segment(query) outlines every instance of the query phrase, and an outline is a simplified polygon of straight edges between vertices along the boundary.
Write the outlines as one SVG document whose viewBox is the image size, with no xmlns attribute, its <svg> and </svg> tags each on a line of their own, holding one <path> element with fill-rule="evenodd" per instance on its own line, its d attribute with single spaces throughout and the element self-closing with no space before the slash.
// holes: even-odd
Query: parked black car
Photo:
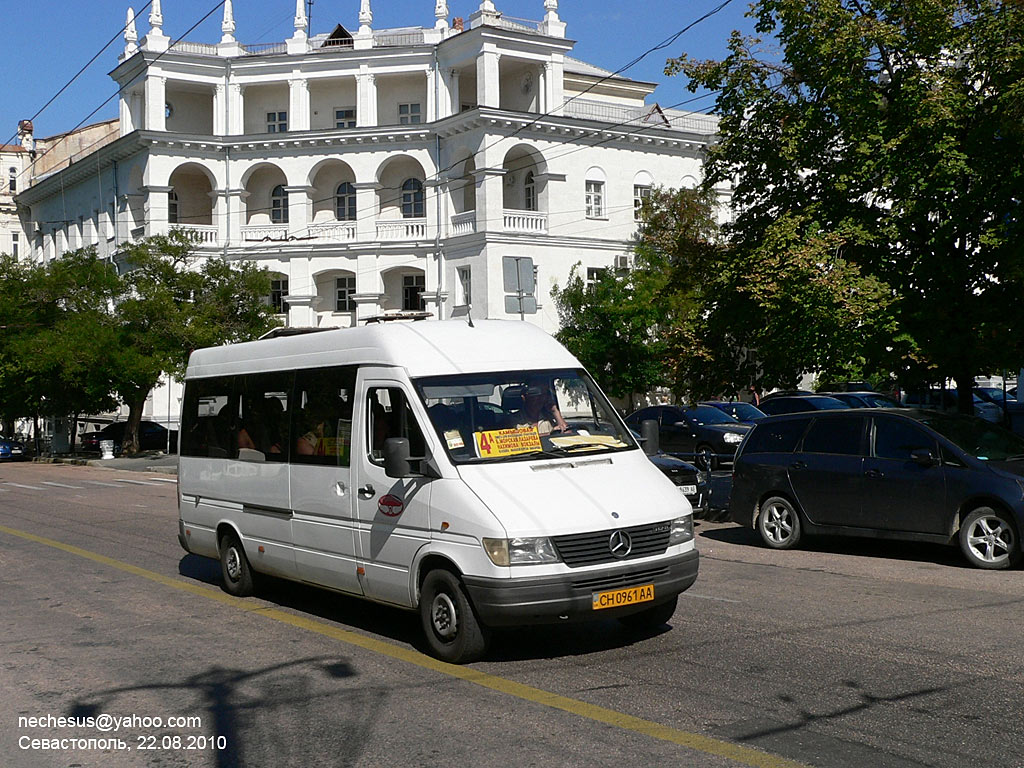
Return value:
<svg viewBox="0 0 1024 768">
<path fill-rule="evenodd" d="M 706 513 L 709 508 L 711 493 L 710 474 L 683 460 L 659 450 L 656 454 L 648 455 L 649 460 L 667 477 L 674 483 L 687 498 L 691 505 L 695 516 L 700 516 Z M 633 435 L 636 440 L 642 444 L 642 436 L 634 430 Z"/>
<path fill-rule="evenodd" d="M 740 401 L 707 401 L 700 404 L 715 407 L 743 424 L 751 425 L 764 418 L 766 414 L 751 403 Z"/>
<path fill-rule="evenodd" d="M 801 395 L 773 396 L 763 399 L 758 407 L 767 415 L 776 415 L 812 411 L 816 410 L 845 409 L 850 406 L 832 397 L 810 394 Z"/>
<path fill-rule="evenodd" d="M 796 546 L 805 534 L 824 533 L 926 541 L 959 545 L 969 563 L 986 569 L 1007 568 L 1019 561 L 1022 554 L 1020 532 L 1024 527 L 1024 438 L 975 417 L 909 409 L 857 410 L 817 412 L 767 418 L 755 425 L 736 458 L 729 510 L 732 521 L 755 528 L 767 546 L 782 550 Z"/>
<path fill-rule="evenodd" d="M 626 418 L 626 423 L 635 430 L 639 430 L 642 420 L 650 419 L 658 421 L 660 446 L 663 451 L 680 458 L 691 459 L 702 469 L 712 471 L 722 462 L 731 462 L 738 446 L 750 428 L 714 407 L 703 405 L 687 407 L 661 405 L 648 407 L 635 412 Z"/>
<path fill-rule="evenodd" d="M 115 422 L 98 431 L 83 434 L 80 439 L 81 443 L 81 450 L 85 452 L 99 452 L 101 440 L 113 440 L 115 456 L 122 452 L 122 445 L 127 424 L 123 422 Z M 148 421 L 141 421 L 139 428 L 139 446 L 141 450 L 166 450 L 168 438 L 167 429 L 159 423 Z M 177 452 L 178 434 L 176 430 L 171 430 L 171 452 Z"/>
<path fill-rule="evenodd" d="M 840 401 L 850 408 L 899 408 L 903 407 L 901 403 L 886 396 L 872 391 L 863 391 L 859 392 L 828 392 L 820 393 Z"/>
</svg>

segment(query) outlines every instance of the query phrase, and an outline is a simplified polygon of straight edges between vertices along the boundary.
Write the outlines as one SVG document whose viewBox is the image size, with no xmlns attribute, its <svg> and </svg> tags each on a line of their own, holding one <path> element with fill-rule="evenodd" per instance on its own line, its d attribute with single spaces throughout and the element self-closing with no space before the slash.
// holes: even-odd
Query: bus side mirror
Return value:
<svg viewBox="0 0 1024 768">
<path fill-rule="evenodd" d="M 391 478 L 404 478 L 413 474 L 410 467 L 410 451 L 408 438 L 386 438 L 384 445 L 384 460 L 385 474 Z"/>
<path fill-rule="evenodd" d="M 432 461 L 430 453 L 425 447 L 426 455 L 419 457 L 410 456 L 409 438 L 387 438 L 384 443 L 384 467 L 386 476 L 397 479 L 412 477 L 419 477 L 438 478 L 442 476 Z M 418 463 L 418 471 L 413 469 L 413 462 Z"/>
<path fill-rule="evenodd" d="M 646 419 L 641 422 L 640 429 L 645 454 L 649 456 L 655 455 L 660 452 L 659 437 L 659 428 L 658 421 L 653 419 Z"/>
</svg>

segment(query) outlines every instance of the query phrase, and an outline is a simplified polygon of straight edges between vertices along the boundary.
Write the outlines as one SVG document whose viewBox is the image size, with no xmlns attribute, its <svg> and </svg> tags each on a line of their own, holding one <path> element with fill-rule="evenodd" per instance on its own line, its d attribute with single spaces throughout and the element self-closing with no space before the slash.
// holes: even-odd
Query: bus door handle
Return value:
<svg viewBox="0 0 1024 768">
<path fill-rule="evenodd" d="M 357 492 L 360 498 L 365 499 L 372 499 L 375 495 L 375 490 L 372 484 L 368 483 L 360 488 L 358 488 Z"/>
<path fill-rule="evenodd" d="M 790 468 L 794 470 L 800 470 L 805 469 L 807 465 L 804 461 L 796 461 L 790 464 Z"/>
<path fill-rule="evenodd" d="M 875 469 L 869 469 L 864 472 L 865 477 L 873 479 L 880 479 L 884 477 L 884 473 L 882 471 Z"/>
</svg>

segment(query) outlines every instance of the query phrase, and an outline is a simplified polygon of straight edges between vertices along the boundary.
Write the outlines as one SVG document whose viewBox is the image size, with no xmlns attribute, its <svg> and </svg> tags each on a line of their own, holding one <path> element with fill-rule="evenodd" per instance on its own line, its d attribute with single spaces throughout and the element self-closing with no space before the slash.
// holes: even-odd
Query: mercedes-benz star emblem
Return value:
<svg viewBox="0 0 1024 768">
<path fill-rule="evenodd" d="M 609 547 L 612 555 L 617 558 L 624 558 L 631 552 L 632 546 L 631 538 L 627 532 L 618 530 L 611 534 L 609 541 Z"/>
</svg>

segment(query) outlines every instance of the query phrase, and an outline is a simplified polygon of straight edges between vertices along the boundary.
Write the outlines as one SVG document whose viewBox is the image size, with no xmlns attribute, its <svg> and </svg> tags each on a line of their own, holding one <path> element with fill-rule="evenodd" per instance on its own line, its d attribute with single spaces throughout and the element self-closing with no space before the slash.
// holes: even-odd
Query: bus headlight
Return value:
<svg viewBox="0 0 1024 768">
<path fill-rule="evenodd" d="M 560 559 L 550 538 L 546 537 L 516 537 L 509 539 L 501 539 L 483 538 L 483 546 L 488 556 L 496 566 L 507 566 L 519 564 L 557 563 Z"/>
<path fill-rule="evenodd" d="M 669 541 L 669 546 L 688 542 L 694 538 L 693 520 L 692 515 L 686 515 L 681 517 L 673 519 L 671 522 Z"/>
</svg>

